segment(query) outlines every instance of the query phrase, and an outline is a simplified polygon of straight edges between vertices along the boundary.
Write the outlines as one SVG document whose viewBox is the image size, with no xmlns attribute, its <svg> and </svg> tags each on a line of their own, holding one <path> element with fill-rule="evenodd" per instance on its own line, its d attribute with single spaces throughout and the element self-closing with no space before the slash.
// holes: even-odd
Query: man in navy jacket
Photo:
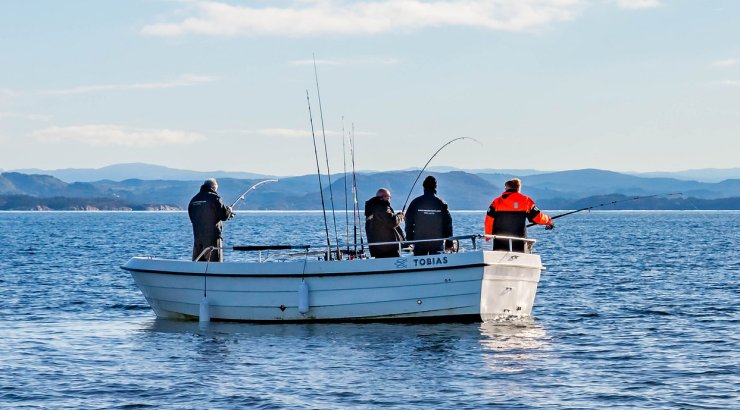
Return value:
<svg viewBox="0 0 740 410">
<path fill-rule="evenodd" d="M 406 214 L 405 232 L 407 241 L 452 237 L 453 233 L 452 220 L 447 203 L 436 196 L 437 180 L 432 176 L 427 176 L 423 182 L 424 194 L 414 199 L 410 204 Z M 414 255 L 426 255 L 442 253 L 445 247 L 445 241 L 433 241 L 429 242 L 413 243 Z"/>
<path fill-rule="evenodd" d="M 231 208 L 223 204 L 220 197 L 217 193 L 218 187 L 217 181 L 212 178 L 205 181 L 200 190 L 191 200 L 188 207 L 188 212 L 193 228 L 194 241 L 192 258 L 194 262 L 200 255 L 200 261 L 223 262 L 222 246 L 222 232 L 223 222 L 233 217 Z M 202 255 L 203 250 L 214 246 Z"/>
</svg>

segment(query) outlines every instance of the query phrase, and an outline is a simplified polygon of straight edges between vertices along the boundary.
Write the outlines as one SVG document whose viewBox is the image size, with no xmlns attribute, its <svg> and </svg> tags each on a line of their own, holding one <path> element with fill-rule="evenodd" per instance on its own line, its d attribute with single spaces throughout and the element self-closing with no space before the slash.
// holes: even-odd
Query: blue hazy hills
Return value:
<svg viewBox="0 0 740 410">
<path fill-rule="evenodd" d="M 44 170 L 31 168 L 12 170 L 15 172 L 27 174 L 37 174 L 53 176 L 65 182 L 90 182 L 104 180 L 122 181 L 128 179 L 194 181 L 209 178 L 222 178 L 226 177 L 244 179 L 268 177 L 262 174 L 243 172 L 213 171 L 206 172 L 176 169 L 157 165 L 142 163 L 123 163 L 115 164 L 96 169 L 80 168 L 73 168 L 53 170 Z"/>
<path fill-rule="evenodd" d="M 485 210 L 493 197 L 500 194 L 505 181 L 515 176 L 521 177 L 524 185 L 523 192 L 534 198 L 541 209 L 575 209 L 596 204 L 620 200 L 629 197 L 682 192 L 681 196 L 660 197 L 622 203 L 602 209 L 740 209 L 740 178 L 709 182 L 668 177 L 653 177 L 593 169 L 546 172 L 531 170 L 519 173 L 515 170 L 479 170 L 471 171 L 438 169 L 434 172 L 425 172 L 438 178 L 440 196 L 445 199 L 453 210 Z M 220 194 L 228 204 L 253 184 L 270 176 L 248 173 L 183 171 L 147 164 L 119 164 L 95 170 L 60 170 L 37 173 L 5 172 L 0 175 L 0 210 L 53 209 L 128 209 L 139 210 L 162 209 L 184 209 L 205 178 L 211 176 L 219 178 Z M 285 210 L 308 210 L 321 208 L 321 199 L 318 187 L 318 176 L 314 175 L 280 177 L 280 182 L 262 186 L 239 205 L 238 209 Z M 393 193 L 392 205 L 401 210 L 418 170 L 363 172 L 356 174 L 360 207 L 380 187 L 388 187 Z M 330 194 L 328 176 L 322 175 L 325 199 L 328 205 L 332 192 L 336 209 L 345 209 L 345 183 L 351 196 L 352 175 L 332 174 Z M 410 197 L 421 194 L 421 180 Z M 70 175 L 79 177 L 80 181 L 69 181 Z M 731 170 L 719 170 L 728 174 Z"/>
</svg>

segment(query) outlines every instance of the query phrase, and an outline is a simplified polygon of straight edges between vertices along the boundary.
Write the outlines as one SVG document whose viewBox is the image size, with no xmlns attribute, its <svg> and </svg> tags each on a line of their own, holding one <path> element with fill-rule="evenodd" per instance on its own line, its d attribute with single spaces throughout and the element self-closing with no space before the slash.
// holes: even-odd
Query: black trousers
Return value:
<svg viewBox="0 0 740 410">
<path fill-rule="evenodd" d="M 378 245 L 374 246 L 370 246 L 369 248 L 371 256 L 377 258 L 381 258 L 400 257 L 400 253 L 398 247 L 394 245 Z"/>
<path fill-rule="evenodd" d="M 205 249 L 211 246 L 217 247 L 216 248 L 205 252 L 198 261 L 219 262 L 223 262 L 222 239 L 218 239 L 215 241 L 194 240 L 193 251 L 192 259 L 194 262 L 203 251 Z"/>
</svg>

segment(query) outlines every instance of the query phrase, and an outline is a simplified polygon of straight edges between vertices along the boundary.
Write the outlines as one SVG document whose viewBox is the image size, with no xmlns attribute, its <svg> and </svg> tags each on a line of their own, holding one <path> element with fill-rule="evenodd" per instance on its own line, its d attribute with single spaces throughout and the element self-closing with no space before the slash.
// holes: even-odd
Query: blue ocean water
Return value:
<svg viewBox="0 0 740 410">
<path fill-rule="evenodd" d="M 118 267 L 134 254 L 188 259 L 191 251 L 191 234 L 187 213 L 3 212 L 0 221 L 0 408 L 480 408 L 486 406 L 517 408 L 740 408 L 740 284 L 740 212 L 584 212 L 560 219 L 556 230 L 530 229 L 545 266 L 531 319 L 467 324 L 342 323 L 334 324 L 258 324 L 177 322 L 156 319 L 129 275 Z M 225 227 L 226 245 L 281 243 L 323 243 L 323 220 L 320 213 L 241 213 Z M 454 213 L 456 235 L 481 232 L 483 213 Z"/>
</svg>

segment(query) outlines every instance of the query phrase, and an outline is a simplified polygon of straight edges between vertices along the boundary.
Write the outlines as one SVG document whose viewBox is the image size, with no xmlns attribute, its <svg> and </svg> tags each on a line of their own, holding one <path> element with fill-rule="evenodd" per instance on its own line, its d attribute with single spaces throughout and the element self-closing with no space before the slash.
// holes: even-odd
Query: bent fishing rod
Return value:
<svg viewBox="0 0 740 410">
<path fill-rule="evenodd" d="M 569 215 L 577 213 L 584 211 L 606 206 L 624 202 L 628 202 L 636 200 L 644 199 L 663 196 L 669 196 L 682 195 L 681 191 L 676 193 L 660 194 L 651 195 L 647 196 L 641 196 L 633 197 L 621 200 L 614 201 L 591 206 L 568 212 L 551 217 L 552 220 Z M 531 227 L 538 224 L 531 223 L 526 226 Z"/>
<path fill-rule="evenodd" d="M 439 152 L 452 143 L 459 140 L 468 139 L 476 142 L 482 145 L 477 139 L 470 137 L 458 137 L 447 142 L 434 153 L 427 162 L 421 170 L 417 176 L 410 190 L 402 209 L 402 212 L 405 212 L 406 207 L 414 188 L 420 177 L 422 175 L 426 168 Z"/>
<path fill-rule="evenodd" d="M 248 189 L 231 204 L 230 208 L 234 208 L 238 202 L 245 199 L 245 198 L 251 191 L 264 184 L 272 182 L 278 182 L 278 180 L 276 179 L 267 179 L 269 180 L 264 180 L 255 184 Z"/>
</svg>

